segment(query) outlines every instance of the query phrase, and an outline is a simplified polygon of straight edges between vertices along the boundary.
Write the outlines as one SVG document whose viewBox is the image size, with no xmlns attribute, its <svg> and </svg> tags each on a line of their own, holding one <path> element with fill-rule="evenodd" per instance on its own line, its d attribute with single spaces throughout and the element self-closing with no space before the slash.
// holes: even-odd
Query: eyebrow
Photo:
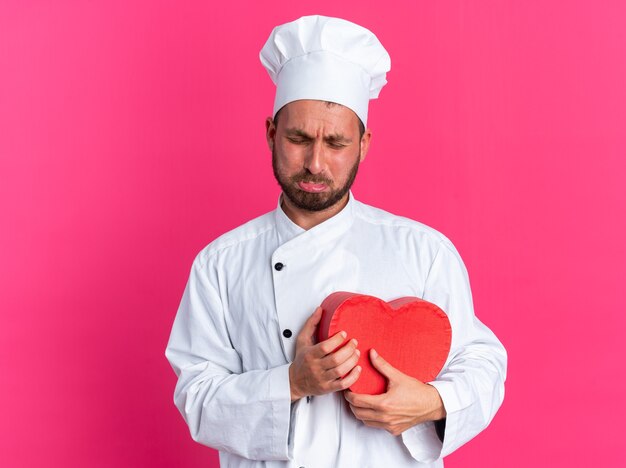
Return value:
<svg viewBox="0 0 626 468">
<path fill-rule="evenodd" d="M 335 133 L 327 135 L 323 139 L 327 142 L 341 143 L 350 144 L 352 140 L 339 133 Z M 289 128 L 284 132 L 289 136 L 295 136 L 300 137 L 307 140 L 314 140 L 315 138 L 304 131 L 300 129 L 296 128 Z"/>
</svg>

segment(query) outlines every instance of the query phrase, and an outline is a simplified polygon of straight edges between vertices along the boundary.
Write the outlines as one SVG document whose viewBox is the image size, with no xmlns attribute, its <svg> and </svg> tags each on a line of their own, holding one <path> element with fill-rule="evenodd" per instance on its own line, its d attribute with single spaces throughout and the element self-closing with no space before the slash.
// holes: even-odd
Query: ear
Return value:
<svg viewBox="0 0 626 468">
<path fill-rule="evenodd" d="M 360 151 L 361 149 L 360 158 L 360 162 L 362 162 L 365 158 L 369 150 L 372 134 L 370 128 L 366 129 L 360 141 Z"/>
<path fill-rule="evenodd" d="M 266 134 L 266 138 L 270 151 L 272 151 L 274 146 L 275 137 L 276 131 L 276 126 L 273 119 L 271 117 L 267 117 L 267 118 L 265 122 Z"/>
</svg>

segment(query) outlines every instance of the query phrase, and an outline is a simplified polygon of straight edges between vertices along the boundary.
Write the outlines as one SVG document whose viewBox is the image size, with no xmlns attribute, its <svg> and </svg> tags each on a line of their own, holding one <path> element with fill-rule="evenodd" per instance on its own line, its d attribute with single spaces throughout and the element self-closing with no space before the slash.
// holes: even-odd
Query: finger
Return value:
<svg viewBox="0 0 626 468">
<path fill-rule="evenodd" d="M 340 379 L 336 379 L 331 385 L 332 391 L 341 391 L 346 389 L 355 384 L 360 376 L 362 370 L 361 366 L 356 366 L 344 377 Z"/>
<path fill-rule="evenodd" d="M 325 340 L 315 345 L 315 357 L 321 358 L 335 351 L 339 347 L 343 344 L 348 334 L 344 331 L 340 331 L 340 332 Z"/>
<path fill-rule="evenodd" d="M 316 329 L 322 317 L 322 308 L 318 307 L 310 317 L 306 321 L 296 340 L 302 344 L 312 345 L 314 342 L 314 338 L 316 331 Z"/>
<path fill-rule="evenodd" d="M 385 429 L 386 430 L 394 435 L 399 435 L 399 433 L 397 434 L 392 430 L 391 426 L 387 423 L 382 422 L 373 420 L 362 420 L 363 423 L 367 426 L 376 428 Z"/>
<path fill-rule="evenodd" d="M 351 391 L 348 391 L 344 394 L 347 401 L 352 405 L 356 407 L 373 409 L 378 408 L 378 402 L 380 399 L 380 395 L 375 395 L 361 394 L 355 393 Z"/>
<path fill-rule="evenodd" d="M 390 433 L 390 434 L 394 436 L 398 436 L 402 434 L 409 426 L 400 424 L 395 424 L 391 423 L 372 420 L 362 420 L 363 424 L 370 427 L 376 428 L 383 429 Z"/>
<path fill-rule="evenodd" d="M 366 420 L 378 420 L 376 416 L 376 411 L 366 408 L 361 408 L 350 404 L 350 409 L 356 418 L 363 421 Z"/>
<path fill-rule="evenodd" d="M 365 424 L 371 427 L 377 427 L 386 428 L 387 423 L 381 421 L 375 414 L 368 412 L 372 410 L 364 410 L 361 408 L 356 408 L 351 406 L 351 410 L 354 416 Z"/>
<path fill-rule="evenodd" d="M 342 364 L 346 361 L 354 356 L 357 350 L 358 341 L 356 339 L 352 339 L 335 351 L 329 354 L 322 358 L 320 363 L 325 370 L 330 370 Z"/>
<path fill-rule="evenodd" d="M 350 372 L 358 363 L 360 355 L 360 351 L 356 348 L 352 354 L 345 361 L 333 368 L 326 370 L 324 375 L 328 377 L 333 379 L 340 378 L 344 376 Z"/>
<path fill-rule="evenodd" d="M 370 359 L 372 364 L 374 368 L 380 372 L 381 374 L 389 379 L 389 381 L 393 380 L 397 375 L 399 371 L 396 369 L 378 354 L 375 349 L 370 349 Z"/>
</svg>

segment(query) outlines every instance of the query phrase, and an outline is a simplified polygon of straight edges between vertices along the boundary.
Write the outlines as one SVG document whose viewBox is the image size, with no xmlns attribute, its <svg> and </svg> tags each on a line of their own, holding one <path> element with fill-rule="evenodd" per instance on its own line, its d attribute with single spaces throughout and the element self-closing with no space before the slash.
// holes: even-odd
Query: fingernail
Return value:
<svg viewBox="0 0 626 468">
<path fill-rule="evenodd" d="M 360 356 L 360 352 L 357 348 L 355 351 L 355 353 L 358 355 L 356 356 Z"/>
<path fill-rule="evenodd" d="M 354 345 L 355 346 L 359 345 L 358 344 L 358 341 L 356 339 L 352 339 L 352 341 Z"/>
<path fill-rule="evenodd" d="M 376 358 L 378 357 L 378 354 L 375 349 L 371 349 L 371 357 L 375 359 Z"/>
<path fill-rule="evenodd" d="M 347 332 L 343 331 L 340 332 L 341 337 L 345 339 L 347 336 Z"/>
<path fill-rule="evenodd" d="M 361 366 L 357 366 L 356 369 L 357 372 L 361 372 L 362 369 Z"/>
</svg>

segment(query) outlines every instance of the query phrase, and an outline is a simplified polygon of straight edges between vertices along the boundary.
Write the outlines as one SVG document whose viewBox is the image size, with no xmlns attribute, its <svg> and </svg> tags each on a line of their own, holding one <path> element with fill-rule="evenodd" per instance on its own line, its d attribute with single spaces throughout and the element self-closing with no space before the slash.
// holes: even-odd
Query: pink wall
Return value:
<svg viewBox="0 0 626 468">
<path fill-rule="evenodd" d="M 422 221 L 446 233 L 460 249 L 471 274 L 477 313 L 499 336 L 511 354 L 506 400 L 488 431 L 448 458 L 447 467 L 616 466 L 620 463 L 625 410 L 623 281 L 626 276 L 625 162 L 626 148 L 626 7 L 622 1 L 469 1 L 342 2 L 321 0 L 306 8 L 290 0 L 261 2 L 41 1 L 3 0 L 0 9 L 0 465 L 15 467 L 122 467 L 217 466 L 215 452 L 193 443 L 171 400 L 175 377 L 162 354 L 194 254 L 217 235 L 274 207 L 278 193 L 263 136 L 263 118 L 271 111 L 273 87 L 257 56 L 272 26 L 314 12 L 348 18 L 374 30 L 393 57 L 389 83 L 369 113 L 375 140 L 353 191 L 361 200 Z"/>
</svg>

